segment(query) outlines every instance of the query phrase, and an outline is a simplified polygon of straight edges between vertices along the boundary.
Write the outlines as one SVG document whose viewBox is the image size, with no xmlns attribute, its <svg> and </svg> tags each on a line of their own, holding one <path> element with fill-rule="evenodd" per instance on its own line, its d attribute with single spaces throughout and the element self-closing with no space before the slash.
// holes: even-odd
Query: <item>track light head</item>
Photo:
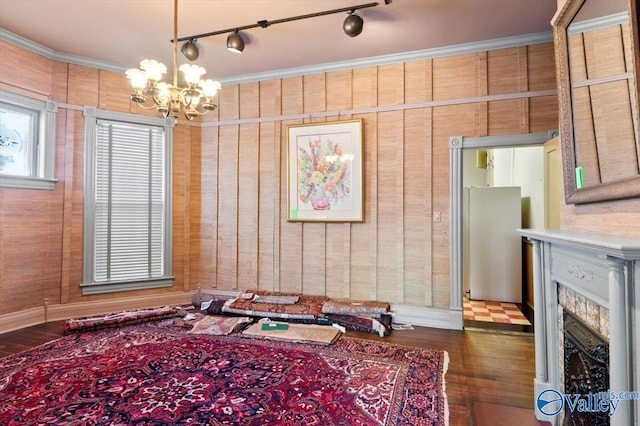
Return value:
<svg viewBox="0 0 640 426">
<path fill-rule="evenodd" d="M 244 41 L 240 35 L 239 35 L 237 29 L 234 33 L 230 34 L 227 38 L 226 45 L 228 50 L 235 53 L 241 53 L 244 49 L 245 45 Z"/>
<path fill-rule="evenodd" d="M 199 56 L 199 50 L 197 46 L 195 45 L 196 39 L 192 39 L 187 41 L 181 46 L 181 51 L 186 58 L 190 61 L 192 61 L 196 60 Z"/>
<path fill-rule="evenodd" d="M 354 13 L 354 10 L 352 10 L 344 21 L 343 26 L 344 31 L 348 36 L 353 37 L 358 36 L 362 32 L 364 23 L 362 17 Z"/>
</svg>

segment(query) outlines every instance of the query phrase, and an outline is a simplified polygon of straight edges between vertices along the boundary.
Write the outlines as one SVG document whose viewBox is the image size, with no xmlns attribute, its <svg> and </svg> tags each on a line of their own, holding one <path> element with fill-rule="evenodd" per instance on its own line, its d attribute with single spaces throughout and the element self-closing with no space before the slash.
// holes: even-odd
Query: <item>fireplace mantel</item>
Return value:
<svg viewBox="0 0 640 426">
<path fill-rule="evenodd" d="M 637 353 L 640 348 L 640 291 L 640 239 L 548 229 L 542 230 L 525 229 L 518 232 L 533 243 L 534 281 L 535 360 L 534 401 L 542 391 L 549 389 L 562 390 L 559 335 L 560 331 L 558 292 L 558 285 L 565 286 L 580 295 L 609 310 L 610 390 L 615 392 L 624 391 L 640 391 L 640 364 Z M 611 419 L 611 425 L 640 425 L 640 400 L 622 401 Z M 541 413 L 536 404 L 536 418 L 558 425 L 558 416 L 551 417 Z"/>
</svg>

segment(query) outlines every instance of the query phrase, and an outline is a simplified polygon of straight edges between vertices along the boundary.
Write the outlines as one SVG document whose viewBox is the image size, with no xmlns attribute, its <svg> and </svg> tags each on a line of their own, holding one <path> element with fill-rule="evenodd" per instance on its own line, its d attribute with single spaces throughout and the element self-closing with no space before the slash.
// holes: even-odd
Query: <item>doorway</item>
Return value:
<svg viewBox="0 0 640 426">
<path fill-rule="evenodd" d="M 523 276 L 529 263 L 524 255 L 526 243 L 515 230 L 523 228 L 543 228 L 545 215 L 544 160 L 544 150 L 542 146 L 501 147 L 486 149 L 463 149 L 463 204 L 462 208 L 463 222 L 463 292 L 464 328 L 487 331 L 531 334 L 533 313 L 528 307 L 527 283 Z"/>
<path fill-rule="evenodd" d="M 463 247 L 463 156 L 464 150 L 484 150 L 511 147 L 535 146 L 542 145 L 550 139 L 558 135 L 557 129 L 546 132 L 526 134 L 468 138 L 459 136 L 450 138 L 450 234 L 451 238 L 450 249 L 450 328 L 463 330 L 464 326 Z"/>
</svg>

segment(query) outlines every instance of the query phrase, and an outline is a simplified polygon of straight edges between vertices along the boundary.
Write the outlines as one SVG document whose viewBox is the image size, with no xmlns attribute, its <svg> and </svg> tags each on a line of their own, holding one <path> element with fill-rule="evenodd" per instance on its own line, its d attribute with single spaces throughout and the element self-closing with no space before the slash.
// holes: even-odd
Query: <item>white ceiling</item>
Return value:
<svg viewBox="0 0 640 426">
<path fill-rule="evenodd" d="M 379 5 L 359 11 L 365 21 L 363 33 L 353 38 L 346 36 L 341 27 L 347 12 L 246 30 L 241 33 L 247 46 L 242 54 L 229 53 L 225 48 L 226 34 L 199 39 L 200 58 L 195 62 L 208 70 L 206 78 L 227 79 L 260 73 L 430 49 L 508 37 L 551 32 L 550 21 L 556 9 L 557 0 L 392 0 L 388 5 L 382 0 L 378 0 Z M 0 28 L 39 44 L 56 52 L 108 63 L 122 69 L 137 67 L 141 59 L 150 58 L 163 62 L 171 71 L 173 27 L 173 0 L 0 0 Z M 261 20 L 272 20 L 364 4 L 372 1 L 360 0 L 179 0 L 178 38 L 251 24 Z M 182 54 L 178 53 L 178 63 L 188 62 Z"/>
</svg>

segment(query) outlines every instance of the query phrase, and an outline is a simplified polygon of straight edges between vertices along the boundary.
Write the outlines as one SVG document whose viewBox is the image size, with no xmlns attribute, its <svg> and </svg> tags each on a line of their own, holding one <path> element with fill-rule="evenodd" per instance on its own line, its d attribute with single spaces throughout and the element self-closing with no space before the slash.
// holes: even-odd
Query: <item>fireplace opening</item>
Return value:
<svg viewBox="0 0 640 426">
<path fill-rule="evenodd" d="M 581 395 L 585 398 L 596 398 L 609 390 L 609 347 L 608 342 L 593 331 L 583 322 L 565 309 L 563 315 L 564 357 L 564 376 L 565 394 Z M 602 426 L 611 424 L 608 413 L 597 411 L 593 412 L 573 410 L 565 403 L 565 413 L 564 426 Z"/>
</svg>

